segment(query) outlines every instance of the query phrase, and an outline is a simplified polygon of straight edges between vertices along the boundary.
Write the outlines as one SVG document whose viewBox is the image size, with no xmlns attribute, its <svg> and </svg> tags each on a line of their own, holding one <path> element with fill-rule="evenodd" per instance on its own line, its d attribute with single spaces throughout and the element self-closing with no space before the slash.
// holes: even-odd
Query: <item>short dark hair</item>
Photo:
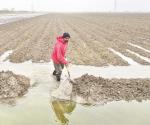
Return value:
<svg viewBox="0 0 150 125">
<path fill-rule="evenodd" d="M 70 34 L 66 32 L 64 33 L 63 34 L 63 38 L 69 37 L 70 39 Z"/>
</svg>

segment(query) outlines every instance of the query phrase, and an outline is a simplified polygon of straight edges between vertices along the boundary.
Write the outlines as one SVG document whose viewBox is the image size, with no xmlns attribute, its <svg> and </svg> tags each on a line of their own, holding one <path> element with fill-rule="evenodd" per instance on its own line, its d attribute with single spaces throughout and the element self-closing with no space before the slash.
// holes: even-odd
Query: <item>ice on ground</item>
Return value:
<svg viewBox="0 0 150 125">
<path fill-rule="evenodd" d="M 146 65 L 138 65 L 120 66 L 112 66 L 98 67 L 92 66 L 78 65 L 74 65 L 72 64 L 69 68 L 71 76 L 72 79 L 78 77 L 79 77 L 84 74 L 88 73 L 92 75 L 99 76 L 107 78 L 150 78 L 150 66 Z M 7 58 L 12 51 L 6 51 L 0 58 L 1 62 L 0 68 L 0 70 L 10 70 L 19 74 L 26 75 L 24 76 L 29 76 L 34 79 L 36 76 L 39 77 L 43 77 L 43 73 L 45 75 L 44 78 L 48 79 L 54 69 L 52 61 L 51 61 L 48 63 L 32 63 L 32 60 L 21 63 L 12 63 L 8 61 L 6 61 L 2 62 L 3 59 L 4 61 L 6 57 Z M 66 78 L 67 72 L 65 68 L 64 67 L 63 76 L 64 77 Z"/>
<path fill-rule="evenodd" d="M 90 75 L 99 76 L 100 76 L 104 78 L 129 78 L 150 78 L 150 66 L 137 65 L 121 66 L 116 66 L 98 67 L 91 66 L 77 65 L 73 65 L 69 67 L 70 74 L 72 79 L 79 77 L 87 73 Z M 2 61 L 4 62 L 0 62 L 0 71 L 11 71 L 17 74 L 23 75 L 29 78 L 30 78 L 31 84 L 31 86 L 35 83 L 43 82 L 42 83 L 48 82 L 53 85 L 58 84 L 55 79 L 52 75 L 52 73 L 54 69 L 52 61 L 51 61 L 48 63 L 32 63 L 32 61 L 28 61 L 23 63 L 12 63 L 8 61 Z M 68 89 L 67 93 L 64 93 L 65 97 L 63 96 L 58 96 L 61 97 L 66 98 L 70 97 L 68 96 L 71 90 L 71 85 L 64 81 L 67 79 L 67 73 L 65 68 L 64 67 L 62 78 L 63 79 L 61 83 L 60 84 L 58 89 L 55 90 L 58 92 L 53 93 L 55 96 L 60 95 L 60 93 L 64 92 L 64 88 L 67 88 L 69 87 L 70 89 Z M 5 57 L 7 57 L 9 55 L 10 51 L 6 52 L 0 57 L 1 60 L 5 60 L 4 56 Z M 64 87 L 64 83 L 67 86 L 65 87 Z"/>
<path fill-rule="evenodd" d="M 134 44 L 128 42 L 128 44 L 132 46 L 140 49 L 145 51 L 146 52 L 150 53 L 150 50 L 148 50 L 138 45 Z"/>
<path fill-rule="evenodd" d="M 120 57 L 124 60 L 126 61 L 131 65 L 140 65 L 140 64 L 136 62 L 132 59 L 128 57 L 125 56 L 119 52 L 118 52 L 115 50 L 111 48 L 108 48 L 109 50 Z"/>
<path fill-rule="evenodd" d="M 6 61 L 4 60 L 14 51 L 10 50 L 6 52 L 0 57 L 0 62 Z"/>
<path fill-rule="evenodd" d="M 141 55 L 137 53 L 127 49 L 128 52 L 134 55 L 135 55 L 143 60 L 145 60 L 145 61 L 150 63 L 150 59 L 146 57 L 142 56 Z"/>
</svg>

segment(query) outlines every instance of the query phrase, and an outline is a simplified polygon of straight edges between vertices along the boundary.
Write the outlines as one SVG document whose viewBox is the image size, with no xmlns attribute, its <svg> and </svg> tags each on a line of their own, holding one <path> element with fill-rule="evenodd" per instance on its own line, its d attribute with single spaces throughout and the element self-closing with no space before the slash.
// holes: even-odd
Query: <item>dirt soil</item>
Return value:
<svg viewBox="0 0 150 125">
<path fill-rule="evenodd" d="M 135 100 L 140 101 L 145 100 L 149 100 L 150 98 L 150 79 L 105 79 L 100 77 L 96 77 L 91 75 L 86 74 L 78 78 L 74 79 L 73 88 L 73 94 L 84 98 L 87 102 L 96 103 L 105 103 L 113 101 L 117 101 L 124 100 L 128 101 Z"/>
<path fill-rule="evenodd" d="M 140 46 L 146 49 L 150 50 L 150 34 L 149 36 L 150 28 L 150 14 L 125 14 L 127 13 L 121 14 L 96 13 L 78 14 L 60 14 L 52 13 L 45 15 L 39 16 L 24 20 L 2 25 L 0 27 L 0 55 L 9 50 L 13 50 L 13 53 L 8 57 L 11 62 L 19 63 L 24 61 L 31 60 L 34 62 L 50 62 L 50 55 L 57 35 L 61 35 L 62 33 L 68 31 L 71 35 L 71 40 L 69 44 L 67 55 L 68 60 L 74 64 L 89 65 L 99 66 L 114 65 L 118 65 L 125 66 L 130 64 L 117 55 L 107 49 L 112 48 L 139 63 L 145 65 L 150 65 L 150 63 L 126 51 L 128 49 L 136 52 L 146 57 L 150 58 L 149 53 L 127 44 L 129 42 Z"/>
<path fill-rule="evenodd" d="M 0 101 L 4 99 L 10 99 L 23 96 L 27 92 L 29 87 L 30 87 L 30 80 L 24 76 L 14 74 L 13 72 L 9 71 L 5 72 L 3 71 L 1 72 L 0 73 Z"/>
</svg>

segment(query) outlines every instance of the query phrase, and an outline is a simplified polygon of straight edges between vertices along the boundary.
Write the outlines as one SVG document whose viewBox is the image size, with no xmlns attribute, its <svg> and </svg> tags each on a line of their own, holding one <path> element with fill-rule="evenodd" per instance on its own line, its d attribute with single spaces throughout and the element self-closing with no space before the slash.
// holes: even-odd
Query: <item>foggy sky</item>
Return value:
<svg viewBox="0 0 150 125">
<path fill-rule="evenodd" d="M 2 9 L 9 8 L 7 9 L 15 8 L 15 10 L 25 10 L 44 11 L 63 12 L 81 12 L 86 11 L 90 12 L 90 11 L 94 12 L 101 11 L 114 11 L 114 0 L 4 0 L 0 0 L 0 9 Z M 146 11 L 150 12 L 150 0 L 117 0 L 117 11 L 135 11 L 142 12 Z"/>
</svg>

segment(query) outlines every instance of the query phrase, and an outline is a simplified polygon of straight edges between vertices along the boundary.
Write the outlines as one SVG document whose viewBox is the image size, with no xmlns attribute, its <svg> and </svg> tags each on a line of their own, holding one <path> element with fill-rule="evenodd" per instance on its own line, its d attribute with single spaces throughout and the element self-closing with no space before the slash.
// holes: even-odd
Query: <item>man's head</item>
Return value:
<svg viewBox="0 0 150 125">
<path fill-rule="evenodd" d="M 63 32 L 63 36 L 62 36 L 65 42 L 68 42 L 70 38 L 70 34 L 65 32 L 64 34 Z"/>
</svg>

